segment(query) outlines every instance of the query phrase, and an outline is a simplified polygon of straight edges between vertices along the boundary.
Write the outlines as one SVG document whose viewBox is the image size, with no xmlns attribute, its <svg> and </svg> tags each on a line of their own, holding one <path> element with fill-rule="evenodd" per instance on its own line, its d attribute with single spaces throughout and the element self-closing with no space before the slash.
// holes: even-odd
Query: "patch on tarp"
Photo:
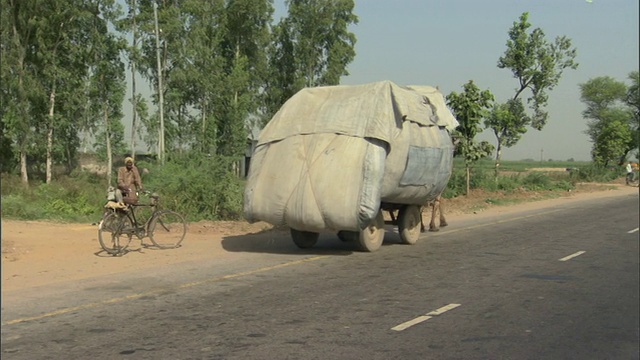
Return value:
<svg viewBox="0 0 640 360">
<path fill-rule="evenodd" d="M 400 182 L 401 186 L 432 186 L 436 184 L 438 180 L 438 176 L 442 165 L 441 165 L 444 149 L 440 148 L 410 146 L 409 148 L 406 166 Z"/>
</svg>

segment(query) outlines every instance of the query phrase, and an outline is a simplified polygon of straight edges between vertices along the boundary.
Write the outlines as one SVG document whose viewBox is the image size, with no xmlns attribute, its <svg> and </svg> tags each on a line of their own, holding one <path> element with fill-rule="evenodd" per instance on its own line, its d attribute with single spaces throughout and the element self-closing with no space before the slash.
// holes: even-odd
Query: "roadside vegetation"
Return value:
<svg viewBox="0 0 640 360">
<path fill-rule="evenodd" d="M 229 160 L 206 158 L 181 158 L 161 166 L 150 162 L 140 162 L 138 166 L 149 171 L 142 176 L 145 188 L 160 193 L 162 204 L 183 214 L 191 222 L 205 220 L 242 220 L 242 212 L 244 180 L 220 169 L 226 168 Z M 28 188 L 20 186 L 20 177 L 16 174 L 2 174 L 2 218 L 25 220 L 49 220 L 53 221 L 94 223 L 100 220 L 106 200 L 105 178 L 85 171 L 76 171 L 68 175 L 59 177 L 51 183 L 32 182 Z M 494 164 L 489 158 L 478 161 L 470 170 L 470 191 L 478 189 L 508 198 L 509 194 L 526 191 L 554 194 L 574 189 L 578 182 L 608 182 L 624 176 L 622 167 L 607 168 L 596 166 L 589 162 L 573 162 L 503 161 L 501 173 L 496 179 L 493 168 Z M 445 199 L 466 195 L 466 167 L 463 159 L 455 159 L 452 177 L 444 194 Z M 531 171 L 539 168 L 554 168 L 560 171 Z M 141 203 L 149 200 L 141 197 Z M 492 201 L 490 195 L 487 201 Z"/>
<path fill-rule="evenodd" d="M 30 0 L 0 0 L 0 43 L 0 105 L 0 172 L 2 184 L 2 218 L 95 222 L 100 219 L 108 185 L 115 186 L 115 169 L 127 155 L 135 158 L 142 143 L 151 153 L 148 160 L 135 163 L 142 170 L 145 188 L 159 193 L 165 206 L 185 215 L 189 221 L 242 219 L 244 179 L 240 170 L 256 133 L 291 96 L 306 87 L 339 85 L 355 56 L 356 35 L 348 29 L 359 21 L 353 0 L 286 0 L 287 14 L 276 21 L 271 0 L 206 1 L 194 0 L 184 7 L 177 2 L 77 0 L 53 0 L 43 4 Z M 638 156 L 640 105 L 637 69 L 629 74 L 630 85 L 608 77 L 591 79 L 577 89 L 587 109 L 582 113 L 592 145 L 592 162 L 503 162 L 502 153 L 515 144 L 531 129 L 541 131 L 549 118 L 546 108 L 551 92 L 561 79 L 563 72 L 578 68 L 576 49 L 565 35 L 549 40 L 542 29 L 532 27 L 528 13 L 522 13 L 507 32 L 504 54 L 496 56 L 499 68 L 509 71 L 517 86 L 514 94 L 492 94 L 470 79 L 459 93 L 448 94 L 445 99 L 461 124 L 452 135 L 457 142 L 454 171 L 444 197 L 464 196 L 476 188 L 494 192 L 569 190 L 578 182 L 605 182 L 620 176 L 622 161 Z M 83 152 L 94 153 L 106 175 L 81 170 L 79 159 Z M 474 140 L 485 129 L 495 134 L 496 144 Z M 125 133 L 125 104 L 131 104 L 130 132 Z M 565 168 L 571 171 L 530 172 L 535 167 Z M 142 97 L 141 87 L 152 90 L 150 98 Z M 133 95 L 126 99 L 127 87 Z"/>
</svg>

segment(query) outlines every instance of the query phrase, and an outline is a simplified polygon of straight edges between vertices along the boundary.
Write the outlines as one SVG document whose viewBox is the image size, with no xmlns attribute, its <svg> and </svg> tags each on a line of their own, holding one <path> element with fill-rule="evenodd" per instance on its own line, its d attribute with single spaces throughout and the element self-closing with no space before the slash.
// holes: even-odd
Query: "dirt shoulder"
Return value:
<svg viewBox="0 0 640 360">
<path fill-rule="evenodd" d="M 9 291 L 76 280 L 128 271 L 136 271 L 201 259 L 216 259 L 237 256 L 237 252 L 226 251 L 222 245 L 224 237 L 241 237 L 246 235 L 247 241 L 261 241 L 254 235 L 259 233 L 288 236 L 284 229 L 275 229 L 269 224 L 261 222 L 252 224 L 245 222 L 201 222 L 189 224 L 188 234 L 183 247 L 171 250 L 156 250 L 140 247 L 140 240 L 134 240 L 131 247 L 134 251 L 122 257 L 113 257 L 102 252 L 97 239 L 97 226 L 90 224 L 66 224 L 38 221 L 19 221 L 2 219 L 2 291 Z M 445 200 L 447 220 L 451 225 L 465 217 L 492 216 L 496 214 L 553 206 L 557 203 L 581 199 L 638 194 L 638 188 L 629 187 L 622 183 L 581 185 L 574 191 L 551 195 L 546 192 L 525 192 L 506 195 L 491 193 L 475 192 L 466 197 Z M 425 212 L 424 217 L 428 224 L 430 212 Z"/>
</svg>

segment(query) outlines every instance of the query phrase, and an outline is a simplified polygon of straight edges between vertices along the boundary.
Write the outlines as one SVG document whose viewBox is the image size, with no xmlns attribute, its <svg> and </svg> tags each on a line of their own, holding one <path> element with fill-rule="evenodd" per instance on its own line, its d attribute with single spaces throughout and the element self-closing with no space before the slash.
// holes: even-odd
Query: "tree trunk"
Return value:
<svg viewBox="0 0 640 360">
<path fill-rule="evenodd" d="M 26 51 L 24 46 L 20 43 L 18 31 L 15 22 L 12 27 L 14 43 L 20 47 L 18 62 L 18 102 L 23 118 L 25 122 L 29 117 L 26 104 L 24 85 L 24 76 L 25 68 L 24 64 Z M 28 142 L 27 141 L 27 136 L 26 132 L 23 132 L 18 139 L 20 159 L 20 167 L 21 181 L 25 189 L 29 188 L 29 184 L 27 166 L 27 155 L 26 151 Z"/>
<path fill-rule="evenodd" d="M 136 82 L 135 81 L 135 64 L 136 63 L 132 62 L 132 104 L 133 108 L 132 117 L 131 143 L 130 148 L 131 156 L 135 161 L 135 152 L 136 140 L 135 142 L 136 134 L 137 112 Z"/>
<path fill-rule="evenodd" d="M 135 141 L 136 133 L 137 111 L 136 83 L 135 77 L 136 75 L 136 61 L 135 56 L 131 62 L 132 89 L 132 104 L 133 108 L 132 117 L 131 144 L 131 156 L 135 161 Z M 137 49 L 137 31 L 135 17 L 136 2 L 137 1 L 133 0 L 131 8 L 133 12 L 132 17 L 132 31 L 134 51 Z"/>
<path fill-rule="evenodd" d="M 46 157 L 46 183 L 49 184 L 52 178 L 52 155 L 53 141 L 54 121 L 54 117 L 55 97 L 56 87 L 54 83 L 50 96 L 49 103 L 49 124 L 47 134 Z"/>
<path fill-rule="evenodd" d="M 466 190 L 465 195 L 469 195 L 470 191 L 470 168 L 468 164 L 466 166 Z"/>
<path fill-rule="evenodd" d="M 157 80 L 159 108 L 159 129 L 158 152 L 158 158 L 163 166 L 165 162 L 165 141 L 164 137 L 165 133 L 164 126 L 163 81 L 162 82 L 163 74 L 163 66 L 164 62 L 161 61 L 161 50 L 160 46 L 159 33 L 157 9 L 157 3 L 155 1 L 154 3 L 155 34 L 157 69 L 157 74 L 158 78 Z M 164 51 L 166 55 L 166 41 L 164 45 L 165 46 Z"/>
<path fill-rule="evenodd" d="M 497 180 L 499 173 L 499 168 L 501 160 L 502 151 L 502 147 L 500 141 L 498 141 L 496 149 L 496 159 L 494 169 L 494 175 Z"/>
<path fill-rule="evenodd" d="M 207 151 L 206 138 L 206 114 L 207 108 L 206 110 L 207 105 L 203 102 L 202 107 L 202 112 L 201 116 L 202 116 L 201 122 L 202 127 L 201 132 L 202 130 L 201 150 L 204 155 Z"/>
<path fill-rule="evenodd" d="M 22 151 L 20 151 L 20 165 L 21 181 L 25 188 L 28 188 L 29 186 L 27 167 L 27 156 L 26 152 Z"/>
<path fill-rule="evenodd" d="M 108 106 L 105 101 L 104 108 L 104 115 L 106 139 L 107 163 L 107 182 L 110 187 L 112 183 L 112 166 L 113 162 L 112 160 L 111 141 L 110 137 L 111 137 L 110 127 L 108 115 Z"/>
</svg>

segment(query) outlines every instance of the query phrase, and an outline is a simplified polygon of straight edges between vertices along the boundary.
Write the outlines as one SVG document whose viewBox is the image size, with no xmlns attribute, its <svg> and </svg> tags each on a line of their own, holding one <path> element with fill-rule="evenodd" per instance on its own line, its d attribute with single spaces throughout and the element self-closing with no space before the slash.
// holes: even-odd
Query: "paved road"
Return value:
<svg viewBox="0 0 640 360">
<path fill-rule="evenodd" d="M 284 233 L 278 233 L 269 251 L 253 251 L 228 238 L 224 247 L 239 254 L 230 260 L 180 264 L 151 273 L 96 279 L 3 295 L 2 324 L 2 359 L 459 359 L 639 359 L 639 214 L 638 195 L 568 203 L 561 206 L 502 216 L 485 222 L 469 221 L 452 225 L 436 234 L 429 233 L 414 246 L 399 245 L 398 235 L 389 228 L 383 248 L 374 253 L 359 253 L 327 233 L 315 249 L 291 251 L 291 242 Z"/>
</svg>

